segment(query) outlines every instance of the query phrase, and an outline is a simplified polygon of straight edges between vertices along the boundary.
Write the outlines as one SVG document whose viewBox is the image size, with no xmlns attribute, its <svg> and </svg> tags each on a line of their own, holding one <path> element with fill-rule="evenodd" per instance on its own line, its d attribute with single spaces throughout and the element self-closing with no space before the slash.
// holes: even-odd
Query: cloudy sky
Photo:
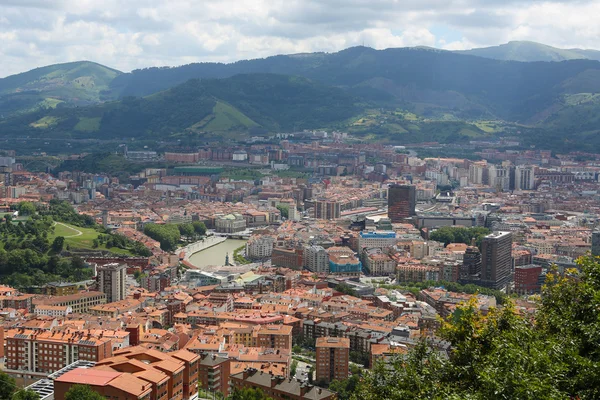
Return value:
<svg viewBox="0 0 600 400">
<path fill-rule="evenodd" d="M 91 60 L 124 71 L 150 66 L 177 65 L 200 61 L 231 61 L 287 53 L 322 51 L 330 52 L 361 44 L 380 49 L 384 48 L 422 45 L 448 49 L 463 49 L 499 44 L 514 40 L 532 40 L 560 47 L 596 48 L 600 46 L 600 0 L 541 1 L 533 0 L 0 0 L 0 77 L 55 63 L 79 60 Z"/>
</svg>

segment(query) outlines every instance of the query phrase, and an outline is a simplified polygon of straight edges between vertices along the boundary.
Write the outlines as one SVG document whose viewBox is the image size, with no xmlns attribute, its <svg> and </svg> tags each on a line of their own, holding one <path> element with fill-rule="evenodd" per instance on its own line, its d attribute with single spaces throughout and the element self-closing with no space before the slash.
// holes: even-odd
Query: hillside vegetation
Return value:
<svg viewBox="0 0 600 400">
<path fill-rule="evenodd" d="M 51 110 L 42 110 L 2 122 L 0 126 L 5 133 L 17 135 L 24 132 L 32 136 L 102 137 L 107 138 L 136 137 L 161 137 L 187 132 L 195 133 L 208 130 L 221 131 L 247 131 L 252 128 L 261 127 L 272 131 L 324 127 L 347 119 L 360 112 L 359 99 L 338 88 L 328 87 L 304 78 L 267 74 L 242 75 L 220 80 L 192 80 L 171 89 L 142 98 L 127 97 L 120 101 L 75 109 L 63 108 Z"/>
<path fill-rule="evenodd" d="M 506 60 L 527 62 L 542 61 L 551 62 L 578 59 L 587 59 L 600 61 L 600 51 L 595 50 L 575 49 L 562 49 L 530 41 L 512 41 L 508 43 L 496 46 L 460 51 L 455 53 L 471 55 L 500 60 Z"/>
<path fill-rule="evenodd" d="M 110 83 L 122 72 L 91 62 L 83 61 L 48 66 L 39 68 L 23 73 L 0 79 L 0 115 L 6 116 L 13 114 L 31 111 L 39 108 L 46 109 L 64 105 L 68 106 L 93 104 L 110 98 L 108 91 Z"/>
<path fill-rule="evenodd" d="M 436 141 L 454 143 L 482 136 L 491 137 L 502 135 L 519 136 L 524 145 L 566 149 L 581 146 L 589 150 L 600 149 L 594 138 L 600 106 L 595 96 L 600 93 L 600 62 L 586 58 L 596 58 L 594 51 L 564 50 L 529 42 L 512 42 L 494 50 L 478 49 L 490 57 L 518 59 L 528 54 L 534 59 L 566 60 L 559 62 L 526 62 L 506 61 L 426 48 L 402 48 L 379 50 L 363 47 L 354 47 L 335 53 L 314 53 L 277 56 L 228 64 L 201 63 L 172 68 L 149 68 L 124 74 L 92 63 L 73 63 L 42 68 L 0 80 L 0 115 L 13 114 L 11 118 L 0 119 L 0 134 L 11 137 L 112 138 L 142 138 L 173 137 L 199 140 L 231 138 L 257 133 L 325 128 L 343 129 L 367 139 L 402 142 Z M 412 121 L 402 117 L 409 114 L 417 116 Z"/>
</svg>

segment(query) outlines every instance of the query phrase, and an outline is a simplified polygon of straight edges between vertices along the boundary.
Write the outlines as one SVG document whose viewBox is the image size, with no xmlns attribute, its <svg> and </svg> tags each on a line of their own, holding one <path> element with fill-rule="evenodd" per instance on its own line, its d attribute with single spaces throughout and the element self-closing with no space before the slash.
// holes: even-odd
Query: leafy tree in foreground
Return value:
<svg viewBox="0 0 600 400">
<path fill-rule="evenodd" d="M 442 337 L 453 344 L 448 358 L 442 357 L 425 343 L 421 343 L 404 357 L 393 360 L 390 365 L 378 364 L 360 383 L 352 398 L 369 400 L 392 399 L 571 399 L 600 399 L 600 265 L 597 259 L 586 257 L 578 260 L 580 271 L 572 270 L 562 277 L 554 271 L 548 275 L 543 291 L 540 307 L 534 319 L 517 311 L 511 301 L 500 310 L 492 308 L 486 316 L 479 312 L 474 299 L 459 309 L 452 318 L 444 322 L 440 331 Z"/>
<path fill-rule="evenodd" d="M 271 400 L 271 398 L 267 396 L 264 392 L 257 388 L 247 388 L 243 389 L 235 389 L 233 393 L 228 397 L 228 400 Z"/>
<path fill-rule="evenodd" d="M 107 400 L 98 393 L 92 390 L 89 386 L 85 385 L 74 385 L 66 392 L 65 396 L 65 400 Z"/>
<path fill-rule="evenodd" d="M 18 210 L 20 215 L 24 216 L 31 215 L 35 214 L 36 210 L 36 208 L 33 203 L 23 201 L 18 204 L 17 209 Z"/>
<path fill-rule="evenodd" d="M 0 371 L 0 400 L 10 400 L 13 393 L 16 387 L 15 379 L 10 376 L 4 372 Z"/>
<path fill-rule="evenodd" d="M 61 236 L 59 236 L 55 238 L 52 244 L 52 250 L 56 253 L 60 253 L 63 249 L 65 241 L 65 238 Z"/>
<path fill-rule="evenodd" d="M 41 398 L 40 397 L 37 392 L 34 391 L 30 389 L 26 389 L 28 390 L 20 390 L 14 393 L 11 400 L 38 400 Z"/>
</svg>

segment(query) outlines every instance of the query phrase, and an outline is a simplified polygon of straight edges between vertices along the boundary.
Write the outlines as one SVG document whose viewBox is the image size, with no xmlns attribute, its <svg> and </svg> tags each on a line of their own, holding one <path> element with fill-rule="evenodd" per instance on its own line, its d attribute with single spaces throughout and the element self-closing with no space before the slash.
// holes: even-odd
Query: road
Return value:
<svg viewBox="0 0 600 400">
<path fill-rule="evenodd" d="M 308 380 L 308 373 L 312 365 L 302 361 L 298 361 L 298 365 L 297 365 L 295 378 L 298 380 L 305 381 L 303 380 Z"/>
<path fill-rule="evenodd" d="M 57 225 L 58 224 L 63 226 L 66 228 L 74 231 L 78 233 L 77 234 L 66 236 L 62 236 L 65 238 L 70 238 L 80 236 L 84 233 L 83 232 L 77 229 L 60 222 L 56 222 L 53 224 Z"/>
</svg>

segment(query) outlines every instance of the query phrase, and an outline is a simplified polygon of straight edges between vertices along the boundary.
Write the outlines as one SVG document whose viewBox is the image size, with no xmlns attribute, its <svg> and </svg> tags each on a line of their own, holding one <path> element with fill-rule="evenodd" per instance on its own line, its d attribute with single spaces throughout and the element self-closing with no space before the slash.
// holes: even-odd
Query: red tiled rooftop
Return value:
<svg viewBox="0 0 600 400">
<path fill-rule="evenodd" d="M 57 381 L 62 382 L 100 386 L 104 386 L 114 379 L 120 376 L 122 373 L 118 372 L 94 369 L 86 368 L 77 368 L 68 372 L 56 379 Z"/>
</svg>

